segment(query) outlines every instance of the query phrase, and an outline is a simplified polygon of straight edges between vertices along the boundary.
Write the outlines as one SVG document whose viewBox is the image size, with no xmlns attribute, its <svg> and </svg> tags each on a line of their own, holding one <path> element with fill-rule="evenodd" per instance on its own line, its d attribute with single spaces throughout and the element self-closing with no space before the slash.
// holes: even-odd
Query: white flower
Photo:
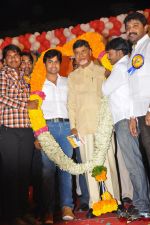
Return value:
<svg viewBox="0 0 150 225">
<path fill-rule="evenodd" d="M 50 133 L 51 132 L 45 132 L 39 135 L 38 138 L 42 147 L 43 151 L 47 154 L 48 158 L 55 162 L 61 169 L 66 171 L 74 175 L 81 174 L 85 173 L 87 171 L 91 172 L 94 167 L 98 165 L 103 165 L 105 161 L 106 155 L 111 141 L 113 125 L 112 124 L 112 119 L 111 114 L 109 110 L 108 103 L 108 101 L 106 97 L 105 97 L 101 99 L 101 106 L 100 111 L 98 117 L 98 127 L 97 131 L 94 136 L 95 143 L 94 144 L 94 150 L 92 160 L 85 162 L 87 163 L 82 163 L 78 164 L 73 161 L 72 159 L 65 155 L 58 143 L 56 142 L 54 138 Z"/>
</svg>

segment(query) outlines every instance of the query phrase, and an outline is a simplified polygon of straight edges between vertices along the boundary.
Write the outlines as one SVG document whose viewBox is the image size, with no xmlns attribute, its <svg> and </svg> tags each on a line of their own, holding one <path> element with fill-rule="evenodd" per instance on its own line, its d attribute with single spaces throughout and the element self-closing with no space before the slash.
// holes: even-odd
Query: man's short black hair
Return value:
<svg viewBox="0 0 150 225">
<path fill-rule="evenodd" d="M 5 46 L 2 51 L 3 59 L 5 59 L 8 51 L 11 51 L 9 50 L 16 52 L 21 56 L 21 50 L 18 46 L 11 44 L 6 46 Z"/>
<path fill-rule="evenodd" d="M 127 23 L 132 20 L 136 20 L 140 21 L 143 25 L 144 26 L 148 23 L 146 18 L 142 13 L 138 12 L 131 12 L 133 13 L 129 13 L 126 17 L 124 21 L 125 27 Z"/>
<path fill-rule="evenodd" d="M 27 56 L 30 60 L 32 63 L 33 65 L 34 60 L 32 54 L 30 52 L 26 52 L 24 50 L 21 54 L 21 56 Z"/>
<path fill-rule="evenodd" d="M 80 39 L 76 41 L 73 45 L 73 50 L 75 50 L 77 48 L 84 46 L 88 48 L 88 49 L 92 49 L 91 48 L 89 44 L 86 40 Z"/>
<path fill-rule="evenodd" d="M 130 53 L 131 51 L 131 44 L 126 40 L 121 37 L 117 37 L 119 38 L 115 38 L 111 40 L 111 41 L 106 44 L 106 51 L 113 50 L 122 50 L 123 54 L 126 55 Z"/>
<path fill-rule="evenodd" d="M 56 56 L 59 62 L 61 63 L 62 61 L 62 53 L 59 51 L 55 49 L 51 49 L 47 51 L 44 55 L 43 59 L 43 63 L 46 63 L 47 59 L 50 59 Z"/>
</svg>

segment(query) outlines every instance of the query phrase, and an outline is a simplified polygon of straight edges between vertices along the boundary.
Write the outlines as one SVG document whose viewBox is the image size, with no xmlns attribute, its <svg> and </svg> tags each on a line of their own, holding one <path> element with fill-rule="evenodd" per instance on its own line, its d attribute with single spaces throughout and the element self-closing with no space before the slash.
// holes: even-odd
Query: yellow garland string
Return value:
<svg viewBox="0 0 150 225">
<path fill-rule="evenodd" d="M 44 127 L 46 126 L 46 122 L 43 116 L 43 113 L 41 109 L 42 102 L 42 98 L 38 95 L 36 94 L 34 94 L 30 96 L 30 99 L 31 101 L 36 99 L 37 100 L 39 101 L 38 109 L 34 110 L 29 110 L 29 115 L 32 127 L 33 130 L 35 131 L 39 130 Z"/>
</svg>

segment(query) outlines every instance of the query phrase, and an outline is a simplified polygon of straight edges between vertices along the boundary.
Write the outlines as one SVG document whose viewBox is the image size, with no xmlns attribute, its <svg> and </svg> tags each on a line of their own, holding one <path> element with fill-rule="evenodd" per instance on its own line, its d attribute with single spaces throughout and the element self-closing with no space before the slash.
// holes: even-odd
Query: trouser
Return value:
<svg viewBox="0 0 150 225">
<path fill-rule="evenodd" d="M 122 154 L 120 147 L 117 141 L 117 158 L 118 162 L 119 170 L 121 185 L 121 195 L 122 199 L 126 197 L 131 198 L 129 199 L 133 199 L 133 188 L 130 178 L 129 173 L 126 167 Z"/>
<path fill-rule="evenodd" d="M 41 190 L 42 184 L 42 153 L 41 155 L 42 151 L 43 150 L 35 149 L 34 150 L 32 162 L 31 180 L 31 184 L 33 188 L 33 199 L 32 199 L 34 203 L 35 207 L 35 214 L 37 214 L 37 215 L 41 213 L 41 208 L 42 194 Z"/>
<path fill-rule="evenodd" d="M 42 200 L 41 204 L 42 208 L 43 208 L 42 213 L 52 212 L 54 211 L 55 199 L 55 180 L 56 166 L 54 162 L 49 159 L 47 155 L 43 152 L 41 152 L 42 154 L 42 190 L 41 188 L 42 196 Z M 65 122 L 53 122 L 49 120 L 47 120 L 47 124 L 49 129 L 49 131 L 53 136 L 65 154 L 70 158 L 72 158 L 73 152 L 73 150 L 70 144 L 67 139 L 67 136 L 71 135 L 70 134 L 70 126 L 69 122 L 63 121 Z M 74 204 L 73 205 L 72 190 L 72 175 L 69 173 L 58 168 L 57 167 L 58 182 L 59 186 L 58 186 L 60 201 L 60 207 L 69 206 L 67 207 L 73 208 Z"/>
<path fill-rule="evenodd" d="M 148 162 L 149 167 L 148 172 L 150 175 L 150 126 L 147 126 L 145 122 L 145 116 L 141 116 L 143 117 L 138 117 L 138 121 L 141 137 L 142 143 L 144 147 L 146 154 Z"/>
<path fill-rule="evenodd" d="M 78 177 L 77 188 L 78 190 L 79 188 L 81 193 L 80 194 L 79 200 L 80 198 L 80 205 L 85 203 L 86 204 L 88 205 L 89 203 L 89 195 L 86 181 L 85 174 L 82 174 L 75 176 Z M 82 162 L 80 154 L 79 148 L 76 148 L 75 151 L 76 155 L 76 159 L 78 163 L 82 163 Z"/>
<path fill-rule="evenodd" d="M 115 126 L 116 135 L 119 145 L 121 149 L 124 160 L 127 168 L 129 172 L 130 177 L 133 187 L 133 203 L 139 210 L 140 211 L 149 211 L 150 205 L 148 194 L 149 189 L 148 188 L 148 184 L 146 175 L 144 167 L 142 160 L 142 157 L 139 149 L 139 145 L 138 138 L 136 137 L 132 137 L 129 130 L 129 120 L 128 122 L 127 118 L 116 123 Z"/>
<path fill-rule="evenodd" d="M 25 214 L 27 212 L 28 204 L 28 191 L 30 180 L 31 164 L 34 145 L 34 138 L 32 129 L 28 128 L 8 128 L 1 126 L 0 135 L 0 182 L 1 180 L 0 189 L 0 200 L 1 216 L 5 218 L 11 218 Z"/>
</svg>

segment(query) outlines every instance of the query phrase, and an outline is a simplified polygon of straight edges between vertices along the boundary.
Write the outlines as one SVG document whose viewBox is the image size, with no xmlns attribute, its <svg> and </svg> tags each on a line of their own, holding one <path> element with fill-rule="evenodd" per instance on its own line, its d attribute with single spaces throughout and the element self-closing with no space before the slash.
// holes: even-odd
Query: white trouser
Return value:
<svg viewBox="0 0 150 225">
<path fill-rule="evenodd" d="M 114 197 L 119 201 L 120 200 L 119 195 L 119 188 L 117 175 L 115 159 L 114 154 L 114 147 L 113 149 L 111 145 L 110 148 L 108 151 L 105 163 L 104 165 L 107 167 L 107 179 L 105 183 L 108 190 L 112 195 Z M 99 192 L 99 185 L 97 181 L 91 175 L 91 173 L 87 172 L 85 175 L 87 183 L 89 194 L 90 199 L 89 202 L 89 207 L 91 208 L 93 203 L 99 201 L 100 197 Z M 93 154 L 94 148 L 93 136 L 94 135 L 90 134 L 83 137 L 85 144 L 81 146 L 80 145 L 80 150 L 81 158 L 83 163 L 91 159 Z"/>
</svg>

